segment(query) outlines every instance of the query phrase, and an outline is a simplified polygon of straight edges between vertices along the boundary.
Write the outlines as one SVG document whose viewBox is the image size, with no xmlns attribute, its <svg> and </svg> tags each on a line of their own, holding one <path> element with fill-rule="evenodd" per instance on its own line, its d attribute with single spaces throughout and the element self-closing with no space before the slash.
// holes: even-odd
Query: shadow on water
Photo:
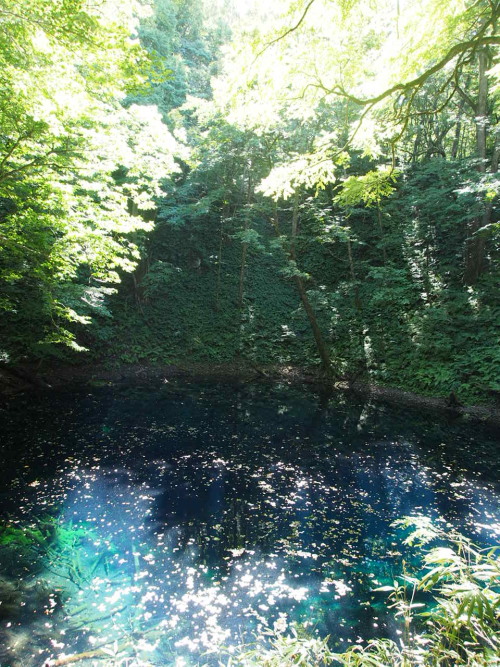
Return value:
<svg viewBox="0 0 500 667">
<path fill-rule="evenodd" d="M 401 572 L 403 557 L 411 567 L 413 555 L 406 552 L 391 522 L 405 515 L 422 514 L 453 525 L 485 545 L 497 541 L 500 530 L 498 471 L 498 432 L 488 427 L 447 420 L 425 413 L 364 401 L 347 394 L 328 395 L 295 386 L 180 382 L 153 386 L 82 388 L 13 400 L 3 413 L 2 524 L 0 531 L 0 663 L 30 666 L 78 652 L 136 664 L 216 664 L 224 648 L 251 639 L 255 631 L 277 620 L 300 623 L 310 632 L 331 636 L 333 645 L 341 648 L 360 637 L 397 636 L 400 630 L 376 589 Z"/>
</svg>

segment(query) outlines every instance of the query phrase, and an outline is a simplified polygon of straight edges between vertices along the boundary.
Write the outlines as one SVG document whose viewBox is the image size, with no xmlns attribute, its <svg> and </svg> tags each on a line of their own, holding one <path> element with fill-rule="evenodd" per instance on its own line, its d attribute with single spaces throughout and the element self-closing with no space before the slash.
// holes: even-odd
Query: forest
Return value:
<svg viewBox="0 0 500 667">
<path fill-rule="evenodd" d="M 499 0 L 0 0 L 0 495 L 0 665 L 7 667 L 55 667 L 78 663 L 116 667 L 321 667 L 442 667 L 500 665 L 500 509 L 498 432 L 500 391 L 500 63 Z M 419 400 L 441 400 L 439 414 L 397 400 L 409 394 Z M 393 407 L 349 389 L 394 391 Z M 143 384 L 114 381 L 139 368 Z M 486 412 L 490 421 L 476 422 L 467 408 Z M 69 384 L 51 386 L 51 373 L 59 373 Z"/>
<path fill-rule="evenodd" d="M 86 2 L 82 0 L 3 0 L 0 8 L 2 76 L 0 199 L 1 358 L 4 370 L 30 364 L 41 371 L 53 364 L 250 364 L 313 368 L 334 381 L 351 379 L 437 396 L 455 395 L 463 403 L 494 401 L 500 390 L 498 270 L 498 3 L 485 0 L 348 1 L 205 3 L 200 0 L 141 0 Z"/>
</svg>

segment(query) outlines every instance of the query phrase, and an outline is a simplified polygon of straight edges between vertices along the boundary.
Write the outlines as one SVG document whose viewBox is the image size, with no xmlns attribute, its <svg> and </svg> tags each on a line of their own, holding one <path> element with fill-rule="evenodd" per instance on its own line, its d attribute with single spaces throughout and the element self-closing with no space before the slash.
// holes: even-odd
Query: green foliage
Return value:
<svg viewBox="0 0 500 667">
<path fill-rule="evenodd" d="M 349 207 L 353 207 L 363 204 L 368 207 L 380 205 L 382 200 L 392 194 L 395 190 L 395 184 L 398 173 L 392 169 L 379 169 L 376 171 L 371 171 L 361 176 L 350 176 L 343 182 L 341 192 L 336 196 L 335 201 L 342 206 Z"/>
<path fill-rule="evenodd" d="M 241 238 L 229 233 L 239 221 L 225 221 L 227 233 L 223 233 L 222 261 L 219 266 L 220 237 L 207 225 L 195 227 L 193 223 L 180 227 L 159 224 L 151 242 L 154 248 L 165 260 L 151 261 L 137 290 L 130 285 L 129 293 L 113 297 L 114 320 L 109 322 L 113 329 L 110 342 L 109 354 L 115 354 L 123 362 L 155 361 L 170 362 L 184 359 L 218 363 L 244 359 L 259 363 L 290 362 L 293 358 L 305 363 L 310 362 L 312 341 L 302 314 L 297 315 L 295 324 L 290 321 L 290 314 L 299 307 L 292 283 L 282 276 L 280 260 L 268 251 L 270 229 L 266 221 L 255 222 L 255 230 Z M 238 283 L 242 246 L 245 240 L 259 242 L 250 246 L 245 283 L 245 300 L 242 308 L 238 302 Z M 140 298 L 140 309 L 136 304 Z"/>
<path fill-rule="evenodd" d="M 82 351 L 76 332 L 95 314 L 110 315 L 103 302 L 111 289 L 110 284 L 120 281 L 120 272 L 131 272 L 138 258 L 137 238 L 152 226 L 139 214 L 154 207 L 153 196 L 160 194 L 160 181 L 176 169 L 173 159 L 175 144 L 154 108 L 134 105 L 123 108 L 120 102 L 126 94 L 143 87 L 148 73 L 146 53 L 130 39 L 125 25 L 138 7 L 135 2 L 123 3 L 118 13 L 106 1 L 96 10 L 81 2 L 38 2 L 4 3 L 0 11 L 2 38 L 0 45 L 2 103 L 0 117 L 0 199 L 1 203 L 0 263 L 3 357 L 13 362 L 23 357 L 57 354 L 60 345 Z"/>
<path fill-rule="evenodd" d="M 138 35 L 141 43 L 152 59 L 153 66 L 149 79 L 151 85 L 148 91 L 129 96 L 129 101 L 156 105 L 161 111 L 166 122 L 173 124 L 169 114 L 183 105 L 188 95 L 207 99 L 211 95 L 210 80 L 214 72 L 221 44 L 229 36 L 227 26 L 212 8 L 206 8 L 202 0 L 151 0 L 151 14 L 143 17 L 138 28 Z"/>
<path fill-rule="evenodd" d="M 447 396 L 452 390 L 464 401 L 485 400 L 497 387 L 498 361 L 497 305 L 493 277 L 485 276 L 476 287 L 463 286 L 463 270 L 456 258 L 463 253 L 464 227 L 480 207 L 475 194 L 464 190 L 464 183 L 476 179 L 468 164 L 433 160 L 402 173 L 397 188 L 379 204 L 380 210 L 358 205 L 349 209 L 349 215 L 331 203 L 331 192 L 303 198 L 299 209 L 300 227 L 296 242 L 297 259 L 288 259 L 291 208 L 284 202 L 276 208 L 281 235 L 276 237 L 273 211 L 258 194 L 250 210 L 245 205 L 245 144 L 242 136 L 225 130 L 223 148 L 218 158 L 211 140 L 198 166 L 178 188 L 177 196 L 162 204 L 157 230 L 151 238 L 151 251 L 169 268 L 156 278 L 157 262 L 152 262 L 143 280 L 144 293 L 143 314 L 131 315 L 132 303 L 115 314 L 122 322 L 116 343 L 123 339 L 123 360 L 190 359 L 219 362 L 241 357 L 264 363 L 277 360 L 283 363 L 309 364 L 315 361 L 314 345 L 291 278 L 300 277 L 305 283 L 327 341 L 338 374 L 429 394 Z M 244 308 L 237 302 L 242 246 L 248 245 Z M 233 184 L 228 174 L 241 175 Z M 490 254 L 492 272 L 497 255 Z M 252 160 L 258 165 L 254 146 Z"/>
<path fill-rule="evenodd" d="M 7 524 L 0 526 L 0 557 L 3 563 L 8 562 L 13 571 L 36 573 L 49 563 L 59 568 L 73 568 L 74 552 L 83 541 L 92 537 L 92 533 L 90 529 L 79 526 L 74 526 L 70 523 L 64 524 L 50 516 L 41 516 L 31 525 L 19 525 Z M 77 574 L 72 572 L 72 576 Z"/>
<path fill-rule="evenodd" d="M 495 7 L 423 0 L 388 17 L 383 2 L 283 2 L 266 8 L 266 26 L 250 26 L 260 10 L 246 13 L 247 34 L 227 4 L 182 0 L 128 0 L 120 5 L 106 0 L 96 8 L 78 0 L 21 2 L 2 5 L 0 136 L 0 358 L 11 363 L 54 356 L 69 360 L 86 348 L 92 355 L 126 363 L 189 360 L 228 362 L 243 359 L 264 363 L 318 364 L 318 331 L 337 377 L 355 378 L 434 395 L 456 394 L 462 402 L 484 400 L 498 392 L 498 305 L 499 211 L 495 115 L 499 87 L 487 89 L 480 53 L 496 49 Z M 486 136 L 479 146 L 479 116 Z"/>
<path fill-rule="evenodd" d="M 497 549 L 480 549 L 463 536 L 453 531 L 446 531 L 435 525 L 426 517 L 409 517 L 395 523 L 403 528 L 410 528 L 411 532 L 404 542 L 413 546 L 425 547 L 422 573 L 418 576 L 403 575 L 391 585 L 376 589 L 387 592 L 396 618 L 401 618 L 403 632 L 399 643 L 389 639 L 375 639 L 353 645 L 344 653 L 333 653 L 328 647 L 328 641 L 301 635 L 294 626 L 288 633 L 280 619 L 273 629 L 262 632 L 254 648 L 240 647 L 238 653 L 226 664 L 231 665 L 301 665 L 305 667 L 339 664 L 352 667 L 449 667 L 461 665 L 476 666 L 497 665 L 500 652 L 500 560 Z M 422 594 L 433 594 L 433 604 L 426 605 L 417 599 Z"/>
<path fill-rule="evenodd" d="M 304 633 L 296 626 L 292 626 L 289 634 L 284 634 L 283 623 L 277 621 L 272 629 L 262 631 L 255 647 L 240 647 L 237 655 L 227 661 L 225 667 L 309 667 L 313 665 L 319 667 L 330 665 L 335 654 L 328 648 L 328 638 L 322 639 L 314 638 Z"/>
<path fill-rule="evenodd" d="M 340 657 L 341 665 L 373 665 L 401 667 L 416 665 L 439 665 L 445 667 L 449 665 L 497 665 L 500 651 L 500 562 L 497 549 L 479 549 L 463 536 L 455 532 L 447 532 L 433 525 L 425 517 L 410 517 L 396 523 L 413 531 L 406 540 L 407 544 L 427 545 L 436 541 L 442 543 L 427 550 L 424 556 L 424 573 L 418 577 L 403 576 L 403 586 L 396 581 L 393 586 L 383 588 L 390 591 L 390 597 L 397 614 L 405 619 L 405 637 L 400 647 L 387 640 L 373 641 L 364 647 L 353 647 Z M 414 611 L 424 606 L 414 601 L 417 591 L 431 592 L 434 598 L 434 606 L 427 612 Z"/>
</svg>

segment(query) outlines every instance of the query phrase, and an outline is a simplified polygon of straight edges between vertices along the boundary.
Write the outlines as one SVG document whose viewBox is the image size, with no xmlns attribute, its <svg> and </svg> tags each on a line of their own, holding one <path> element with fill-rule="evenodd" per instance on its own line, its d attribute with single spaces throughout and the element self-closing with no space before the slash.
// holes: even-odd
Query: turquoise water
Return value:
<svg viewBox="0 0 500 667">
<path fill-rule="evenodd" d="M 341 649 L 363 637 L 399 636 L 400 630 L 387 608 L 383 594 L 374 590 L 400 574 L 404 558 L 409 569 L 415 556 L 402 545 L 402 534 L 390 525 L 401 516 L 420 514 L 457 527 L 484 544 L 496 543 L 500 537 L 499 433 L 492 428 L 426 413 L 367 402 L 348 394 L 326 395 L 304 386 L 173 381 L 152 386 L 77 388 L 11 400 L 2 409 L 2 439 L 0 565 L 0 664 L 30 667 L 78 653 L 96 651 L 112 665 L 216 665 L 227 660 L 235 644 L 250 641 L 261 628 L 298 623 L 309 633 L 331 637 L 332 646 Z"/>
</svg>

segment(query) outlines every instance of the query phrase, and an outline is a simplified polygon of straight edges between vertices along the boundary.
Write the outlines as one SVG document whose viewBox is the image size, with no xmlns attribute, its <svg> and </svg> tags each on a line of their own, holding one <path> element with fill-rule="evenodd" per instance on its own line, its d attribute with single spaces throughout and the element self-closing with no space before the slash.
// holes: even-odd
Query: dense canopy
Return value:
<svg viewBox="0 0 500 667">
<path fill-rule="evenodd" d="M 206 664 L 221 665 L 222 648 L 232 629 L 216 637 L 221 610 L 243 637 L 240 621 L 251 617 L 260 640 L 250 651 L 232 642 L 227 666 L 348 665 L 388 667 L 500 665 L 500 565 L 496 549 L 484 552 L 451 528 L 448 518 L 465 517 L 463 527 L 498 535 L 497 491 L 480 477 L 495 458 L 493 439 L 460 435 L 446 423 L 436 430 L 422 416 L 420 437 L 387 434 L 364 401 L 358 411 L 350 393 L 342 394 L 340 412 L 328 413 L 331 387 L 387 387 L 443 398 L 452 411 L 467 404 L 497 405 L 500 394 L 499 205 L 500 107 L 499 0 L 0 0 L 0 394 L 18 391 L 17 381 L 42 385 L 55 367 L 74 377 L 77 364 L 110 372 L 130 366 L 161 373 L 163 387 L 150 395 L 88 385 L 60 407 L 23 403 L 9 415 L 13 438 L 6 441 L 6 507 L 0 531 L 0 555 L 20 581 L 0 580 L 0 658 L 23 654 L 31 642 L 19 619 L 32 615 L 27 627 L 40 627 L 50 617 L 69 622 L 56 637 L 48 620 L 36 636 L 29 665 L 73 644 L 76 655 L 57 654 L 53 666 L 98 659 L 114 665 L 188 664 L 176 648 L 192 644 Z M 166 370 L 222 368 L 234 379 L 250 369 L 259 378 L 314 376 L 321 386 L 316 402 L 275 400 L 283 385 L 259 394 L 253 415 L 254 385 L 215 385 L 209 390 L 167 386 Z M 348 593 L 354 612 L 370 619 L 369 635 L 342 645 L 343 603 L 332 603 Z M 290 587 L 271 559 L 310 559 L 319 586 L 314 596 L 290 568 Z M 424 555 L 424 571 L 406 562 L 392 537 L 400 527 L 415 531 L 406 541 L 436 546 Z M 330 618 L 324 629 L 287 626 L 279 592 L 295 607 L 301 601 L 306 619 Z M 382 638 L 375 594 L 386 591 L 391 599 L 383 618 L 395 618 L 393 639 Z M 233 564 L 248 590 L 248 605 L 225 573 Z M 462 460 L 480 451 L 481 466 L 462 478 Z M 103 621 L 107 635 L 96 639 L 92 627 Z M 255 556 L 253 570 L 240 574 L 247 556 Z M 414 609 L 426 603 L 429 616 L 416 618 Z M 202 615 L 215 638 L 199 632 Z M 254 573 L 264 566 L 269 590 Z M 163 649 L 159 663 L 141 659 Z M 413 516 L 394 525 L 406 506 Z M 36 415 L 31 431 L 24 422 L 26 414 Z M 338 527 L 351 510 L 349 531 Z M 340 630 L 330 643 L 325 628 Z"/>
<path fill-rule="evenodd" d="M 50 359 L 164 363 L 189 361 L 316 366 L 333 379 L 358 379 L 439 395 L 455 394 L 462 400 L 486 400 L 499 391 L 498 214 L 498 2 L 483 0 L 306 0 L 244 3 L 185 0 L 6 1 L 0 7 L 0 43 L 2 102 L 0 118 L 0 254 L 2 358 L 9 367 Z"/>
</svg>

